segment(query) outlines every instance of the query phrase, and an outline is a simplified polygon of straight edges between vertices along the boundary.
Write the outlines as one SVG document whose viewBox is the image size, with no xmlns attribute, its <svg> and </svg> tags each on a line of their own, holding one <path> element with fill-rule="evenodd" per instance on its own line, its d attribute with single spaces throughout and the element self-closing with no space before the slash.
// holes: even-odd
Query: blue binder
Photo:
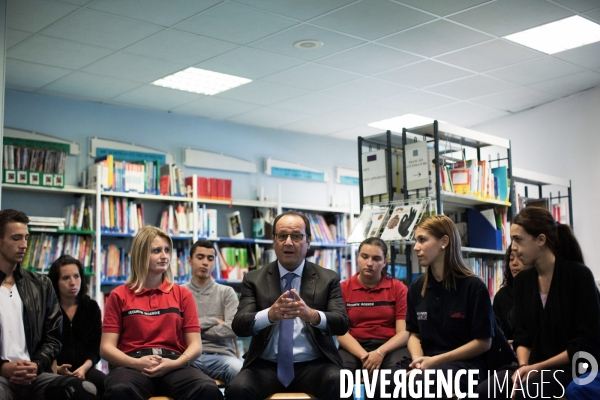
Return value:
<svg viewBox="0 0 600 400">
<path fill-rule="evenodd" d="M 489 221 L 477 210 L 467 210 L 467 232 L 469 247 L 497 250 L 502 250 L 502 232 L 491 225 Z"/>
</svg>

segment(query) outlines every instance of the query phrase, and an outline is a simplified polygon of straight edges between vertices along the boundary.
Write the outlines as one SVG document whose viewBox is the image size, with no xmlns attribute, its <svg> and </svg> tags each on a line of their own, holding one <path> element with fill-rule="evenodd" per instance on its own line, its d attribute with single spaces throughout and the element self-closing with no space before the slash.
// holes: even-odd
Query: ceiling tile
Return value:
<svg viewBox="0 0 600 400">
<path fill-rule="evenodd" d="M 251 44 L 250 47 L 256 48 L 308 61 L 312 61 L 356 46 L 365 42 L 362 40 L 334 32 L 307 24 L 302 24 Z M 322 47 L 317 49 L 307 50 L 299 49 L 293 46 L 294 43 L 301 40 L 318 40 L 324 43 Z"/>
<path fill-rule="evenodd" d="M 592 69 L 600 67 L 600 42 L 594 43 L 558 53 L 553 54 L 554 57 L 567 61 L 585 68 Z"/>
<path fill-rule="evenodd" d="M 385 0 L 364 0 L 320 17 L 310 22 L 313 24 L 370 40 L 374 40 L 420 24 L 435 19 L 435 17 L 402 5 Z"/>
<path fill-rule="evenodd" d="M 324 66 L 313 64 L 305 64 L 267 77 L 263 79 L 273 83 L 295 87 L 300 89 L 312 91 L 324 89 L 338 84 L 354 80 L 360 78 L 360 75 Z"/>
<path fill-rule="evenodd" d="M 437 20 L 399 33 L 380 40 L 378 42 L 403 50 L 430 57 L 456 50 L 472 45 L 493 39 L 494 37 L 487 35 L 445 20 Z"/>
<path fill-rule="evenodd" d="M 359 127 L 347 129 L 327 135 L 327 136 L 356 141 L 359 136 L 365 137 L 383 133 L 382 130 L 366 126 L 361 126 Z"/>
<path fill-rule="evenodd" d="M 591 10 L 600 6 L 598 0 L 552 0 L 576 12 L 583 12 Z"/>
<path fill-rule="evenodd" d="M 6 37 L 7 39 L 6 44 L 6 48 L 9 49 L 19 43 L 26 39 L 32 35 L 32 33 L 15 29 L 9 28 L 7 28 L 7 33 Z"/>
<path fill-rule="evenodd" d="M 47 28 L 41 32 L 45 35 L 115 49 L 121 49 L 155 33 L 163 29 L 159 26 L 120 17 L 101 12 L 85 9 L 81 10 L 66 17 Z"/>
<path fill-rule="evenodd" d="M 516 85 L 511 83 L 479 75 L 475 75 L 462 79 L 446 83 L 433 87 L 428 88 L 429 91 L 456 98 L 466 100 L 471 98 L 483 96 L 487 94 L 495 93 L 516 88 Z"/>
<path fill-rule="evenodd" d="M 600 74 L 592 71 L 587 71 L 580 73 L 566 76 L 538 83 L 530 86 L 531 88 L 546 92 L 557 96 L 562 97 L 576 93 L 580 91 L 594 87 L 600 84 Z"/>
<path fill-rule="evenodd" d="M 33 91 L 42 87 L 72 72 L 71 70 L 21 61 L 8 58 L 6 61 L 6 86 L 13 89 Z"/>
<path fill-rule="evenodd" d="M 429 60 L 417 63 L 380 74 L 379 73 L 376 77 L 398 83 L 408 86 L 418 88 L 428 86 L 471 75 L 469 72 L 447 65 Z"/>
<path fill-rule="evenodd" d="M 276 104 L 277 108 L 313 115 L 318 115 L 327 113 L 336 110 L 356 105 L 356 103 L 342 99 L 332 97 L 314 93 L 309 94 L 293 98 Z"/>
<path fill-rule="evenodd" d="M 229 118 L 228 120 L 235 122 L 252 125 L 275 128 L 311 117 L 309 115 L 278 109 L 271 107 L 266 107 L 251 111 Z"/>
<path fill-rule="evenodd" d="M 437 0 L 402 0 L 401 2 L 434 14 L 442 16 L 465 10 L 471 7 L 491 1 L 492 0 L 445 0 L 441 1 Z"/>
<path fill-rule="evenodd" d="M 444 62 L 471 70 L 481 72 L 502 67 L 524 61 L 543 56 L 543 53 L 528 49 L 522 46 L 510 43 L 503 40 L 494 40 L 441 56 L 437 59 Z"/>
<path fill-rule="evenodd" d="M 137 87 L 139 83 L 98 75 L 80 72 L 75 72 L 51 83 L 38 92 L 54 95 L 62 95 L 81 99 L 92 100 L 99 100 L 104 101 Z"/>
<path fill-rule="evenodd" d="M 218 97 L 225 98 L 260 105 L 268 105 L 276 103 L 295 97 L 308 93 L 306 91 L 286 86 L 279 85 L 263 81 L 254 81 L 249 83 L 229 90 L 218 94 L 215 96 Z"/>
<path fill-rule="evenodd" d="M 110 49 L 59 39 L 49 37 L 41 35 L 36 35 L 8 50 L 7 56 L 11 58 L 43 64 L 72 69 L 78 69 L 94 62 L 112 53 Z"/>
<path fill-rule="evenodd" d="M 549 56 L 545 56 L 506 67 L 488 72 L 485 74 L 518 84 L 523 85 L 529 85 L 551 79 L 584 71 L 584 69 L 569 63 L 553 58 Z"/>
<path fill-rule="evenodd" d="M 364 104 L 334 111 L 326 114 L 321 117 L 326 118 L 340 119 L 355 123 L 362 125 L 366 125 L 372 122 L 394 117 L 398 115 L 396 110 L 371 104 Z"/>
<path fill-rule="evenodd" d="M 314 117 L 287 125 L 282 126 L 283 129 L 315 134 L 319 134 L 324 135 L 356 127 L 357 125 L 344 120 L 337 120 L 329 118 Z"/>
<path fill-rule="evenodd" d="M 477 104 L 491 107 L 510 112 L 517 112 L 555 100 L 557 97 L 550 94 L 526 88 L 517 88 L 517 89 L 478 98 L 474 100 Z"/>
<path fill-rule="evenodd" d="M 323 90 L 319 93 L 350 100 L 351 101 L 363 103 L 372 101 L 378 99 L 384 98 L 408 91 L 413 90 L 407 87 L 395 84 L 390 82 L 372 78 L 363 78 Z"/>
<path fill-rule="evenodd" d="M 244 4 L 264 10 L 289 17 L 305 21 L 331 11 L 355 1 L 356 0 L 304 0 L 300 1 L 296 0 L 234 0 L 235 2 Z"/>
<path fill-rule="evenodd" d="M 7 6 L 7 14 L 6 21 L 7 27 L 25 31 L 35 33 L 64 17 L 77 9 L 75 6 L 57 2 L 53 2 L 42 0 L 9 0 Z"/>
<path fill-rule="evenodd" d="M 423 58 L 373 43 L 368 44 L 356 47 L 316 61 L 318 63 L 354 72 L 365 75 L 370 75 L 411 63 L 421 60 Z"/>
<path fill-rule="evenodd" d="M 597 8 L 597 9 L 590 11 L 584 14 L 584 16 L 594 20 L 599 23 L 600 23 L 600 8 Z"/>
<path fill-rule="evenodd" d="M 221 0 L 178 0 L 175 2 L 159 0 L 96 0 L 88 5 L 89 8 L 113 14 L 143 21 L 167 27 L 172 25 L 192 16 L 221 2 Z"/>
<path fill-rule="evenodd" d="M 205 97 L 204 95 L 150 85 L 146 85 L 122 94 L 111 99 L 111 103 L 117 103 L 135 106 L 141 106 L 166 111 L 182 105 Z"/>
<path fill-rule="evenodd" d="M 235 3 L 223 3 L 195 17 L 189 19 L 175 26 L 176 29 L 198 34 L 240 44 L 247 44 L 290 27 L 298 23 L 294 20 L 260 11 L 250 7 Z"/>
<path fill-rule="evenodd" d="M 124 52 L 117 52 L 82 69 L 87 72 L 105 75 L 128 80 L 147 83 L 151 82 L 186 68 L 186 65 Z"/>
<path fill-rule="evenodd" d="M 422 115 L 465 128 L 469 128 L 478 124 L 509 115 L 509 113 L 483 106 L 463 102 L 461 103 L 457 103 L 427 111 Z"/>
<path fill-rule="evenodd" d="M 487 3 L 483 5 L 457 14 L 449 17 L 450 19 L 490 34 L 499 36 L 503 36 L 568 17 L 574 14 L 563 8 L 543 0 L 502 0 Z"/>
<path fill-rule="evenodd" d="M 421 91 L 412 91 L 414 92 L 403 93 L 398 95 L 380 99 L 371 103 L 395 109 L 400 116 L 408 113 L 417 113 L 423 110 L 441 106 L 456 102 L 457 100 L 435 94 Z"/>
<path fill-rule="evenodd" d="M 72 4 L 82 6 L 90 2 L 92 0 L 62 0 L 63 2 Z"/>
<path fill-rule="evenodd" d="M 149 37 L 128 47 L 127 52 L 184 64 L 192 65 L 230 51 L 238 47 L 237 45 L 231 43 L 194 34 L 175 30 L 165 30 Z"/>
<path fill-rule="evenodd" d="M 251 104 L 234 100 L 227 99 L 214 96 L 207 96 L 200 100 L 195 101 L 173 109 L 172 112 L 176 113 L 199 116 L 219 120 L 225 119 L 259 108 L 259 105 Z"/>
<path fill-rule="evenodd" d="M 284 56 L 260 50 L 246 47 L 242 47 L 198 64 L 196 67 L 209 70 L 233 75 L 251 79 L 258 79 L 299 65 L 305 63 L 305 61 Z"/>
</svg>

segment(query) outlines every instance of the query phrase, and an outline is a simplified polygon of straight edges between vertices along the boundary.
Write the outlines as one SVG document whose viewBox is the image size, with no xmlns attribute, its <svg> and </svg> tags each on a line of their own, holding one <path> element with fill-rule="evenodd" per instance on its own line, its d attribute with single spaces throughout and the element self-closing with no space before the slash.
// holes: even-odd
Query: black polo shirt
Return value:
<svg viewBox="0 0 600 400">
<path fill-rule="evenodd" d="M 488 290 L 479 277 L 455 278 L 456 287 L 446 291 L 442 282 L 437 282 L 430 272 L 425 297 L 420 296 L 425 277 L 418 278 L 411 286 L 408 293 L 408 306 L 406 322 L 407 330 L 420 335 L 421 345 L 425 356 L 433 356 L 451 351 L 475 339 L 489 338 L 494 336 L 494 316 Z"/>
</svg>

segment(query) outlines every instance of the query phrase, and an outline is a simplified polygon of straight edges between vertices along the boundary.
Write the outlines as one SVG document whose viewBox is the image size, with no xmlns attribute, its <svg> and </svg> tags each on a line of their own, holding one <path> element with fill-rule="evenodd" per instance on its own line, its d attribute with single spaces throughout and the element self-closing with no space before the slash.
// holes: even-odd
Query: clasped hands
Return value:
<svg viewBox="0 0 600 400">
<path fill-rule="evenodd" d="M 23 360 L 7 362 L 2 364 L 1 375 L 12 383 L 20 385 L 31 385 L 38 375 L 38 365 L 34 362 Z"/>
<path fill-rule="evenodd" d="M 283 319 L 293 319 L 297 317 L 306 322 L 316 325 L 320 324 L 320 316 L 317 311 L 307 306 L 295 289 L 291 289 L 291 290 L 284 292 L 270 308 L 268 312 L 268 317 L 270 322 L 275 323 Z M 293 298 L 290 298 L 290 294 L 292 294 Z"/>
<path fill-rule="evenodd" d="M 151 378 L 160 377 L 164 375 L 177 367 L 177 366 L 174 360 L 168 358 L 164 358 L 158 355 L 148 355 L 140 358 L 136 358 L 135 365 L 135 369 L 141 372 L 145 375 Z"/>
<path fill-rule="evenodd" d="M 86 373 L 88 369 L 84 367 L 84 365 L 73 371 L 72 372 L 68 369 L 72 367 L 72 365 L 70 364 L 62 364 L 64 365 L 57 366 L 57 374 L 61 375 L 65 375 L 74 376 L 81 379 L 85 379 L 85 373 Z"/>
</svg>

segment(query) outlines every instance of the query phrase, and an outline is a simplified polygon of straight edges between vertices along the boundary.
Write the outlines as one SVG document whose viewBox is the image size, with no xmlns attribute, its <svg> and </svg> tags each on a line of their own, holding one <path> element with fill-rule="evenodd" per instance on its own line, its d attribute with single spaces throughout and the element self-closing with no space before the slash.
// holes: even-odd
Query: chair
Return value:
<svg viewBox="0 0 600 400">
<path fill-rule="evenodd" d="M 316 397 L 313 396 L 309 394 L 297 392 L 292 392 L 288 393 L 276 393 L 272 395 L 265 399 L 266 400 L 316 400 Z"/>
</svg>

